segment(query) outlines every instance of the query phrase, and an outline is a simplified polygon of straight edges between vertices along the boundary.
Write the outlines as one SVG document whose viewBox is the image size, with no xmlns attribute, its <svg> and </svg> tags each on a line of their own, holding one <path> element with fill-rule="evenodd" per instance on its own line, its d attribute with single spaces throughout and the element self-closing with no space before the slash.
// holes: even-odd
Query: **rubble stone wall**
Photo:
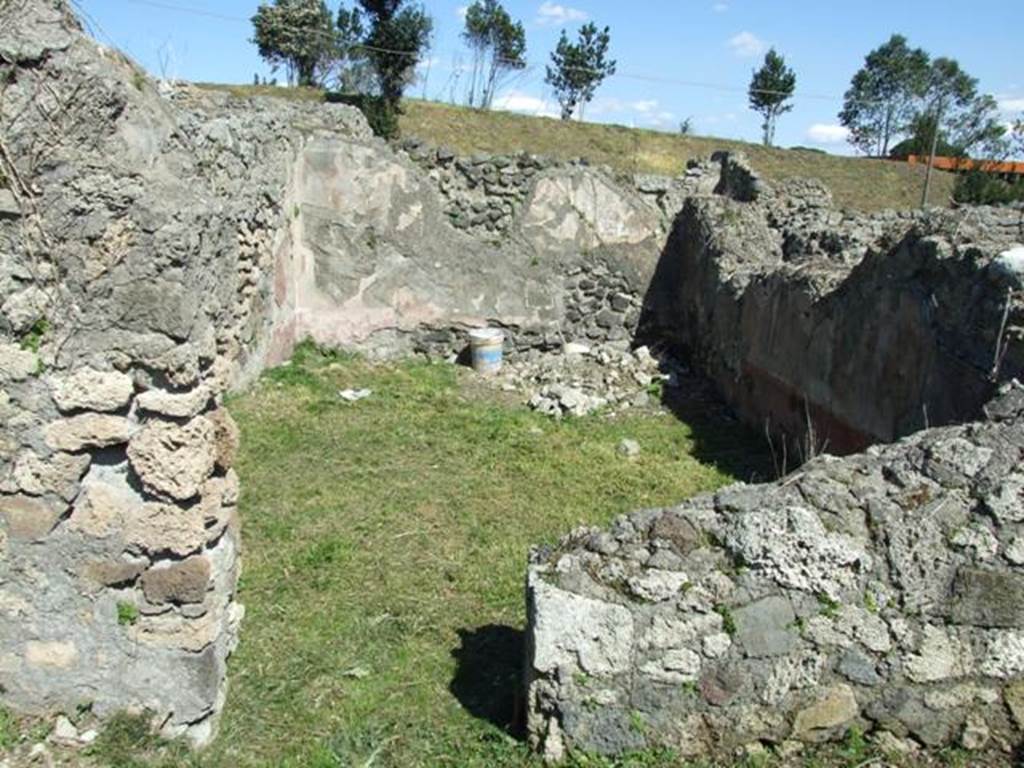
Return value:
<svg viewBox="0 0 1024 768">
<path fill-rule="evenodd" d="M 735 485 L 670 508 L 643 511 L 620 519 L 609 530 L 582 529 L 532 554 L 528 580 L 528 727 L 531 743 L 550 760 L 560 760 L 572 750 L 616 754 L 649 747 L 670 747 L 684 756 L 733 756 L 738 748 L 774 744 L 794 755 L 803 743 L 840 738 L 855 727 L 885 745 L 959 745 L 1009 752 L 1024 736 L 1024 392 L 1018 383 L 991 402 L 981 422 L 921 431 L 901 441 L 843 459 L 822 455 L 782 481 L 762 486 Z"/>
<path fill-rule="evenodd" d="M 772 434 L 787 446 L 790 468 L 815 452 L 847 453 L 877 442 L 888 442 L 922 428 L 976 419 L 998 382 L 1024 376 L 1024 273 L 999 254 L 1024 238 L 1021 210 L 992 208 L 866 215 L 835 211 L 825 190 L 807 181 L 772 188 L 757 183 L 757 193 L 737 180 L 740 171 L 728 167 L 722 177 L 741 192 L 689 197 L 682 208 L 646 298 L 642 335 L 674 344 L 711 376 L 728 402 L 754 427 Z"/>
<path fill-rule="evenodd" d="M 301 151 L 292 178 L 291 249 L 279 263 L 280 281 L 293 317 L 292 339 L 310 337 L 321 343 L 363 350 L 378 357 L 419 351 L 445 357 L 457 354 L 466 346 L 468 328 L 489 325 L 506 328 L 509 353 L 555 348 L 575 339 L 629 341 L 639 319 L 639 309 L 670 223 L 654 194 L 642 194 L 622 184 L 608 170 L 519 158 L 516 165 L 504 165 L 502 157 L 464 161 L 438 150 L 427 173 L 408 156 L 325 134 L 312 138 Z M 532 171 L 509 179 L 519 195 L 515 210 L 498 229 L 463 224 L 450 213 L 463 193 L 479 196 L 480 205 L 504 204 L 505 196 L 461 169 L 483 168 L 479 174 L 498 174 L 497 167 Z M 462 178 L 458 193 L 447 187 L 441 172 Z"/>
<path fill-rule="evenodd" d="M 211 737 L 224 696 L 225 661 L 235 644 L 243 611 L 234 596 L 239 566 L 238 481 L 232 467 L 239 437 L 220 395 L 261 367 L 279 314 L 273 290 L 274 262 L 291 248 L 285 203 L 289 167 L 307 135 L 295 125 L 369 142 L 366 124 L 356 111 L 287 105 L 269 110 L 215 96 L 163 93 L 125 58 L 86 37 L 63 3 L 50 0 L 11 0 L 0 7 L 0 497 L 0 702 L 19 711 L 46 715 L 88 705 L 101 716 L 123 709 L 151 711 L 164 732 L 202 742 Z"/>
</svg>

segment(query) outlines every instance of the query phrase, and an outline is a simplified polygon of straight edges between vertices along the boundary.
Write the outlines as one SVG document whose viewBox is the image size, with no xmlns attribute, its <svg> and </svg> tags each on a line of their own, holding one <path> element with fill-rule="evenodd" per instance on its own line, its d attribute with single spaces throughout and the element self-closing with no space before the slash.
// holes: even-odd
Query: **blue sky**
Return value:
<svg viewBox="0 0 1024 768">
<path fill-rule="evenodd" d="M 832 152 L 849 152 L 836 118 L 844 90 L 867 52 L 898 31 L 934 55 L 951 56 L 980 81 L 981 89 L 997 97 L 1008 120 L 1024 113 L 1024 3 L 1019 0 L 901 0 L 846 2 L 835 0 L 614 0 L 504 0 L 509 12 L 526 24 L 529 68 L 507 84 L 496 102 L 499 107 L 535 114 L 555 114 L 557 106 L 543 84 L 544 66 L 562 28 L 571 32 L 588 19 L 612 28 L 612 56 L 617 59 L 619 74 L 605 82 L 586 112 L 586 119 L 674 131 L 683 119 L 690 118 L 695 133 L 756 141 L 760 135 L 760 118 L 748 109 L 745 89 L 766 48 L 774 45 L 798 74 L 794 110 L 780 119 L 777 144 L 817 146 Z M 254 74 L 271 75 L 248 40 L 252 30 L 247 21 L 258 5 L 257 0 L 77 0 L 100 40 L 123 49 L 156 76 L 219 82 L 252 82 Z M 424 79 L 411 89 L 411 95 L 443 100 L 462 95 L 468 78 L 458 70 L 469 60 L 459 37 L 466 0 L 426 0 L 425 6 L 435 19 L 435 34 Z"/>
</svg>

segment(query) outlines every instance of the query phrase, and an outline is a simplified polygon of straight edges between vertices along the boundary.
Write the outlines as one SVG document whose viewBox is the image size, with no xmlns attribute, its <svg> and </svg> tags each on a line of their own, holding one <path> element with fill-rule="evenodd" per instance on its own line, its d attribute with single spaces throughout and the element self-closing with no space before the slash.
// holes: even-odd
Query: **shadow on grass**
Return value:
<svg viewBox="0 0 1024 768">
<path fill-rule="evenodd" d="M 522 671 L 524 648 L 524 631 L 507 626 L 491 624 L 473 629 L 459 629 L 460 646 L 450 651 L 457 664 L 449 689 L 462 706 L 474 717 L 487 721 L 516 739 L 524 738 L 522 715 Z"/>
<path fill-rule="evenodd" d="M 770 481 L 776 479 L 766 438 L 741 422 L 717 393 L 712 382 L 700 374 L 693 372 L 679 377 L 679 386 L 675 388 L 664 387 L 660 401 L 676 418 L 690 427 L 693 444 L 692 456 L 701 462 L 715 467 L 740 481 L 753 483 Z"/>
<path fill-rule="evenodd" d="M 686 258 L 686 252 L 702 245 L 700 238 L 694 234 L 699 230 L 700 220 L 696 209 L 688 204 L 677 216 L 657 263 L 643 300 L 643 307 L 634 344 L 645 344 L 689 365 L 689 372 L 677 372 L 677 386 L 662 388 L 661 404 L 691 428 L 695 458 L 745 482 L 763 482 L 775 479 L 768 443 L 764 436 L 742 423 L 721 396 L 713 383 L 690 358 L 689 351 L 681 342 L 685 335 L 679 332 L 686 324 L 695 322 L 694 314 L 702 310 L 684 303 L 681 286 L 700 277 L 688 272 L 686 265 L 701 262 L 699 257 Z"/>
</svg>

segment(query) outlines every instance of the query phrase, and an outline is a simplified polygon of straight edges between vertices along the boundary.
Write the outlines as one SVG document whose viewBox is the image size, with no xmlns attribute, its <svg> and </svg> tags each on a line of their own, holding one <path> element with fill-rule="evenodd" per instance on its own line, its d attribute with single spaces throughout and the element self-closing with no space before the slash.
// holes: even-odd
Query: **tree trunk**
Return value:
<svg viewBox="0 0 1024 768">
<path fill-rule="evenodd" d="M 888 145 L 891 137 L 892 129 L 892 123 L 893 119 L 891 106 L 887 106 L 885 112 L 885 119 L 883 129 L 881 151 L 880 156 L 885 157 L 888 151 Z"/>
<path fill-rule="evenodd" d="M 500 64 L 496 53 L 491 59 L 488 76 L 482 101 L 482 105 L 484 109 L 490 109 L 494 96 L 495 87 Z"/>
</svg>

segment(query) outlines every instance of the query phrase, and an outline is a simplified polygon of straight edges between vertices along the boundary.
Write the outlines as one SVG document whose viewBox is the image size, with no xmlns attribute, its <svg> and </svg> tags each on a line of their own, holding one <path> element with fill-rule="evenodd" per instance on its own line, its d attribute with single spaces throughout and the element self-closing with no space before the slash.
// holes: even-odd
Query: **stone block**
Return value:
<svg viewBox="0 0 1024 768">
<path fill-rule="evenodd" d="M 859 715 L 859 707 L 853 690 L 848 684 L 836 684 L 823 691 L 823 695 L 810 705 L 797 713 L 793 727 L 793 738 L 805 741 L 820 741 L 835 736 L 837 729 L 842 729 Z"/>
<path fill-rule="evenodd" d="M 134 390 L 132 379 L 128 375 L 115 371 L 101 371 L 90 368 L 84 368 L 67 375 L 52 376 L 50 380 L 51 393 L 59 409 L 64 412 L 80 410 L 111 412 L 124 408 L 130 400 Z"/>
<path fill-rule="evenodd" d="M 38 356 L 30 350 L 23 349 L 16 344 L 6 343 L 0 343 L 0 381 L 22 381 L 36 374 L 38 367 Z"/>
<path fill-rule="evenodd" d="M 605 676 L 625 672 L 629 669 L 634 635 L 631 615 L 624 607 L 580 596 L 559 589 L 549 584 L 538 574 L 531 579 L 532 604 L 536 611 L 532 618 L 534 631 L 534 650 L 532 666 L 540 672 L 551 672 L 560 668 L 576 668 L 586 675 Z"/>
<path fill-rule="evenodd" d="M 47 445 L 55 450 L 70 452 L 75 452 L 90 448 L 102 448 L 127 443 L 135 430 L 135 425 L 125 417 L 98 413 L 85 413 L 49 423 L 43 431 Z"/>
<path fill-rule="evenodd" d="M 694 525 L 684 518 L 676 514 L 668 513 L 657 518 L 652 524 L 650 534 L 652 538 L 665 540 L 671 543 L 677 552 L 681 555 L 686 555 L 701 545 L 703 540 L 702 534 Z"/>
<path fill-rule="evenodd" d="M 211 393 L 208 387 L 204 385 L 187 392 L 177 393 L 157 389 L 149 390 L 140 394 L 136 399 L 137 406 L 140 410 L 174 418 L 190 418 L 197 415 L 203 411 L 211 399 Z"/>
<path fill-rule="evenodd" d="M 217 467 L 223 470 L 228 470 L 233 466 L 237 456 L 240 442 L 240 431 L 229 411 L 225 408 L 221 407 L 209 414 L 206 418 L 214 425 L 215 435 L 216 455 L 215 462 Z"/>
<path fill-rule="evenodd" d="M 799 639 L 795 629 L 796 616 L 790 602 L 781 596 L 771 596 L 734 610 L 733 614 L 736 626 L 736 639 L 750 658 L 761 658 L 785 655 L 795 648 Z"/>
<path fill-rule="evenodd" d="M 44 458 L 31 451 L 24 451 L 17 457 L 13 473 L 14 481 L 22 492 L 32 495 L 56 494 L 68 502 L 76 495 L 79 481 L 89 466 L 91 458 L 87 455 L 59 452 Z"/>
<path fill-rule="evenodd" d="M 106 560 L 89 560 L 82 569 L 81 577 L 91 584 L 106 587 L 123 587 L 128 586 L 135 582 L 146 566 L 146 560 L 132 560 L 108 559 Z"/>
<path fill-rule="evenodd" d="M 88 477 L 83 484 L 82 489 L 74 504 L 68 525 L 69 529 L 97 538 L 106 538 L 122 531 L 126 523 L 139 513 L 144 503 L 143 499 L 135 493 L 122 478 L 112 477 L 103 479 Z"/>
<path fill-rule="evenodd" d="M 211 571 L 210 561 L 205 556 L 193 556 L 179 562 L 161 563 L 155 565 L 143 574 L 141 582 L 145 597 L 152 603 L 201 603 L 205 598 L 210 581 Z"/>
<path fill-rule="evenodd" d="M 46 537 L 55 526 L 62 513 L 61 509 L 56 508 L 42 499 L 21 495 L 0 496 L 0 518 L 6 522 L 7 533 L 11 539 L 34 541 Z"/>
<path fill-rule="evenodd" d="M 950 607 L 951 620 L 955 623 L 991 628 L 1005 628 L 1024 627 L 1024 575 L 1006 570 L 983 570 L 975 568 L 963 568 L 958 571 L 954 584 Z"/>
<path fill-rule="evenodd" d="M 199 416 L 182 425 L 160 420 L 150 421 L 133 437 L 128 447 L 128 457 L 131 466 L 148 492 L 178 500 L 187 500 L 197 496 L 203 483 L 213 472 L 216 456 L 215 428 L 206 417 Z"/>
<path fill-rule="evenodd" d="M 147 503 L 126 523 L 125 540 L 129 547 L 154 555 L 169 553 L 179 556 L 186 556 L 200 549 L 206 540 L 202 515 L 198 504 L 187 508 L 171 504 Z"/>
</svg>

